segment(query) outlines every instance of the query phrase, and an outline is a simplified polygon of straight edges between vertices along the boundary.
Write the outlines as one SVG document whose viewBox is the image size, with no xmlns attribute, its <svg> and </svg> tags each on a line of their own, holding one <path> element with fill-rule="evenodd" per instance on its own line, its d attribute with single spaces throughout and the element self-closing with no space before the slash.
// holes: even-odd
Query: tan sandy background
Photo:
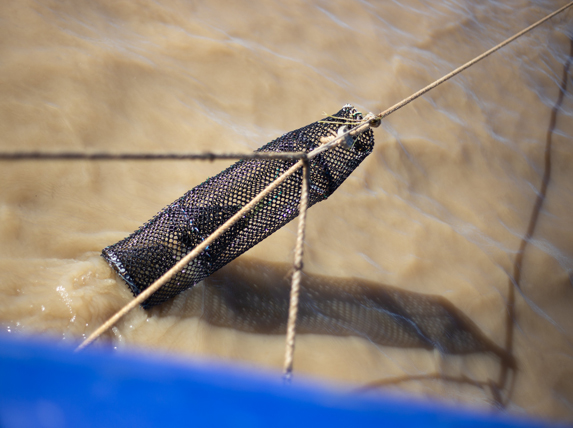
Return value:
<svg viewBox="0 0 573 428">
<path fill-rule="evenodd" d="M 318 1 L 196 2 L 179 0 L 0 2 L 0 150 L 152 152 L 250 151 L 286 132 L 304 126 L 350 102 L 363 112 L 379 112 L 562 5 L 564 1 Z M 573 30 L 573 10 L 563 14 L 386 119 L 375 132 L 376 150 L 331 198 L 310 210 L 305 252 L 306 274 L 342 278 L 355 277 L 418 292 L 444 296 L 500 346 L 505 344 L 508 289 L 520 243 L 527 229 L 544 172 L 544 155 L 551 111 L 556 100 Z M 50 336 L 56 342 L 77 343 L 132 297 L 99 255 L 102 248 L 122 239 L 183 193 L 226 167 L 231 162 L 1 162 L 0 167 L 0 330 L 2 334 Z M 516 290 L 513 349 L 520 368 L 502 392 L 512 413 L 573 420 L 573 143 L 572 73 L 552 138 L 550 183 L 533 235 L 525 248 L 520 290 Z M 349 390 L 382 379 L 429 374 L 461 376 L 483 382 L 499 378 L 499 363 L 487 355 L 450 356 L 428 351 L 377 346 L 366 338 L 305 335 L 297 338 L 294 378 L 313 377 Z M 192 289 L 158 309 L 133 311 L 96 345 L 207 359 L 222 359 L 281 372 L 284 337 L 250 334 L 212 326 L 184 312 Z M 253 249 L 224 272 L 230 277 L 257 263 L 261 272 L 278 262 L 288 276 L 297 225 L 292 223 Z M 388 387 L 393 393 L 438 397 L 491 410 L 492 391 L 454 382 L 418 380 Z"/>
</svg>

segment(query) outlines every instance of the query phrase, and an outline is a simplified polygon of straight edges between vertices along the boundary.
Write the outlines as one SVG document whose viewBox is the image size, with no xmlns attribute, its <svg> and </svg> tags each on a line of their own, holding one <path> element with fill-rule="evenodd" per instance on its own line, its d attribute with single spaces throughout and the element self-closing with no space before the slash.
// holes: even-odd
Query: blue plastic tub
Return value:
<svg viewBox="0 0 573 428">
<path fill-rule="evenodd" d="M 285 385 L 279 380 L 257 372 L 251 372 L 232 366 L 211 365 L 167 359 L 159 360 L 147 356 L 119 354 L 106 350 L 90 349 L 77 354 L 71 349 L 43 342 L 19 340 L 9 336 L 0 336 L 0 428 L 49 427 L 173 427 L 180 426 L 311 427 L 451 427 L 531 427 L 544 426 L 544 422 L 519 419 L 500 414 L 484 414 L 431 402 L 408 402 L 391 398 L 361 396 L 338 393 L 314 385 L 302 384 Z"/>
</svg>

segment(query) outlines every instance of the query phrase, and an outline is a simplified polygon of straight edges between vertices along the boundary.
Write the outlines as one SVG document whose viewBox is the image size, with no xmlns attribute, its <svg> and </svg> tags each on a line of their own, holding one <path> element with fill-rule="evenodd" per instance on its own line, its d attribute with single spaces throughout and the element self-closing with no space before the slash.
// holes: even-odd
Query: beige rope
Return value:
<svg viewBox="0 0 573 428">
<path fill-rule="evenodd" d="M 114 315 L 87 338 L 76 348 L 76 352 L 82 350 L 115 324 L 121 317 L 144 301 L 181 270 L 203 251 L 208 246 L 243 216 L 247 213 L 287 178 L 304 165 L 304 160 L 300 160 L 279 177 L 250 202 L 183 258 L 161 277 Z M 348 135 L 357 136 L 369 129 L 380 125 L 380 120 L 424 94 L 497 50 L 571 6 L 573 1 L 566 5 L 489 50 L 414 94 L 377 115 L 367 115 L 363 122 L 347 132 L 337 137 L 332 141 L 319 147 L 308 154 L 306 158 L 310 160 L 325 151 L 340 145 Z M 285 368 L 290 365 L 285 360 Z M 287 359 L 289 346 L 287 343 Z M 295 265 L 295 273 L 298 271 Z M 293 339 L 293 351 L 294 349 L 294 337 Z M 290 366 L 292 367 L 292 360 Z"/>
<path fill-rule="evenodd" d="M 461 66 L 417 92 L 377 115 L 380 120 L 411 102 L 427 92 L 448 80 L 501 48 L 533 29 L 545 22 L 566 9 L 573 5 L 573 1 L 536 22 L 513 36 L 509 38 Z"/>
<path fill-rule="evenodd" d="M 294 260 L 294 271 L 292 277 L 288 320 L 287 327 L 286 346 L 284 364 L 284 377 L 285 381 L 290 381 L 292 376 L 295 340 L 295 331 L 299 300 L 301 276 L 302 276 L 304 239 L 306 223 L 306 217 L 308 205 L 310 173 L 309 172 L 310 166 L 307 160 L 303 160 L 304 164 L 301 191 L 300 211 Z"/>
<path fill-rule="evenodd" d="M 267 187 L 239 211 L 214 232 L 200 244 L 178 262 L 162 276 L 126 305 L 95 331 L 81 344 L 76 348 L 76 352 L 81 350 L 87 346 L 115 324 L 118 320 L 131 310 L 143 302 L 162 286 L 168 282 L 172 277 L 186 266 L 229 228 L 253 208 L 265 197 L 293 173 L 302 167 L 303 161 L 299 161 L 290 168 Z"/>
<path fill-rule="evenodd" d="M 76 348 L 76 352 L 83 349 L 94 341 L 106 331 L 110 328 L 122 317 L 131 310 L 139 305 L 165 284 L 176 274 L 186 266 L 229 228 L 252 209 L 265 197 L 276 188 L 285 180 L 304 165 L 304 161 L 300 160 L 292 166 L 268 186 L 252 200 L 228 220 L 200 244 L 178 262 L 162 276 L 121 309 L 91 334 Z M 332 148 L 342 143 L 347 135 L 357 135 L 369 129 L 368 121 L 339 136 L 327 145 Z M 307 155 L 307 159 L 312 159 L 322 152 L 325 145 L 317 148 Z"/>
</svg>

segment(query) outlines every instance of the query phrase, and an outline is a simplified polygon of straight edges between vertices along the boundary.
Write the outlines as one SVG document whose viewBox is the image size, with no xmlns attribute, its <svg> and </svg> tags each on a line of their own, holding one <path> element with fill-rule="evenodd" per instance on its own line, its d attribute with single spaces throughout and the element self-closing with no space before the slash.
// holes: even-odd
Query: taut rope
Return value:
<svg viewBox="0 0 573 428">
<path fill-rule="evenodd" d="M 292 277 L 292 281 L 289 308 L 284 365 L 284 377 L 286 381 L 290 381 L 292 374 L 295 340 L 295 331 L 299 300 L 300 286 L 303 264 L 303 251 L 306 222 L 306 216 L 308 205 L 310 181 L 310 166 L 307 160 L 302 160 L 304 161 L 301 191 L 300 211 L 296 245 L 295 249 L 294 270 Z"/>
<path fill-rule="evenodd" d="M 206 160 L 223 159 L 245 159 L 249 158 L 266 159 L 294 159 L 299 160 L 199 245 L 184 257 L 156 281 L 121 309 L 97 329 L 76 348 L 76 352 L 85 348 L 116 323 L 121 317 L 144 301 L 187 265 L 230 227 L 257 205 L 262 199 L 275 189 L 293 173 L 303 167 L 303 176 L 301 192 L 300 213 L 293 273 L 287 330 L 284 372 L 285 379 L 290 380 L 292 373 L 296 320 L 298 308 L 298 299 L 303 265 L 302 261 L 309 181 L 308 161 L 325 151 L 342 144 L 350 136 L 357 136 L 374 126 L 378 127 L 382 119 L 490 55 L 573 5 L 572 1 L 449 73 L 384 111 L 376 115 L 370 114 L 358 125 L 329 142 L 308 153 L 285 153 L 217 154 L 213 153 L 193 154 L 120 154 L 98 153 L 89 154 L 68 152 L 64 153 L 21 152 L 7 153 L 0 153 L 0 160 L 155 160 L 200 159 Z"/>
<path fill-rule="evenodd" d="M 480 55 L 471 60 L 439 79 L 391 107 L 380 113 L 375 117 L 382 119 L 414 100 L 458 74 L 498 50 L 550 19 L 573 5 L 573 1 L 564 6 L 543 18 L 526 28 Z"/>
</svg>

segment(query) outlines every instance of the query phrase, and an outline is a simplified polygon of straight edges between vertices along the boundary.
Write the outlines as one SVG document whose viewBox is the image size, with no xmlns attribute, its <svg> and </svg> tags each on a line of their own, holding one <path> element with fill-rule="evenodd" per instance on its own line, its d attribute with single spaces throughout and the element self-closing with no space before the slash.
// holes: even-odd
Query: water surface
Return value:
<svg viewBox="0 0 573 428">
<path fill-rule="evenodd" d="M 573 102 L 571 77 L 551 135 L 551 175 L 533 232 L 525 244 L 517 288 L 515 264 L 543 182 L 548 131 L 570 49 L 573 11 L 566 12 L 387 118 L 375 133 L 375 151 L 331 198 L 309 211 L 304 267 L 309 277 L 349 278 L 441 297 L 467 318 L 497 347 L 506 347 L 509 288 L 515 288 L 512 349 L 517 365 L 498 389 L 474 385 L 500 381 L 500 360 L 485 351 L 456 356 L 435 350 L 381 345 L 366 334 L 350 335 L 307 334 L 297 337 L 295 376 L 312 376 L 350 390 L 373 382 L 411 377 L 415 380 L 386 387 L 397 393 L 436 397 L 489 409 L 501 395 L 510 412 L 573 420 L 573 228 L 570 214 L 573 207 Z M 559 7 L 564 1 L 314 1 L 274 2 L 110 1 L 74 2 L 25 0 L 0 4 L 0 150 L 153 152 L 250 151 L 287 132 L 308 124 L 351 103 L 364 112 L 379 112 Z M 101 249 L 120 240 L 182 194 L 228 166 L 231 162 L 29 162 L 0 164 L 0 330 L 13 335 L 43 334 L 58 342 L 78 342 L 133 296 L 99 256 Z M 202 288 L 216 285 L 217 277 L 152 311 L 134 310 L 95 346 L 110 344 L 115 348 L 234 361 L 280 371 L 284 348 L 283 337 L 215 325 L 184 310 Z M 297 226 L 293 222 L 253 249 L 220 274 L 227 278 L 263 275 L 279 262 L 287 277 Z M 471 379 L 474 383 L 419 379 L 424 375 Z"/>
</svg>

